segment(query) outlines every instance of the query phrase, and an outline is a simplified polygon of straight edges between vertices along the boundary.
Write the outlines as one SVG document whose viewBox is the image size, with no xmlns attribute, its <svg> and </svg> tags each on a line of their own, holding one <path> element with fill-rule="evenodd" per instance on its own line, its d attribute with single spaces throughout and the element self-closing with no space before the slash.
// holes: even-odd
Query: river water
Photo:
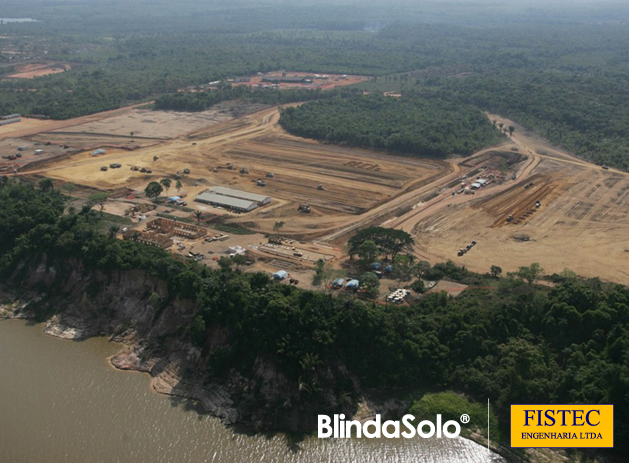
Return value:
<svg viewBox="0 0 629 463">
<path fill-rule="evenodd" d="M 197 413 L 192 404 L 156 394 L 151 390 L 147 376 L 137 372 L 119 372 L 110 367 L 106 359 L 121 348 L 102 338 L 76 342 L 54 339 L 42 333 L 43 325 L 34 325 L 18 320 L 0 320 L 0 462 L 5 463 L 199 463 L 203 462 L 238 463 L 244 462 L 285 463 L 353 462 L 360 463 L 392 462 L 463 463 L 506 462 L 501 457 L 470 441 L 463 439 L 325 439 L 307 438 L 296 443 L 282 435 L 253 435 L 227 428 L 218 419 Z"/>
</svg>

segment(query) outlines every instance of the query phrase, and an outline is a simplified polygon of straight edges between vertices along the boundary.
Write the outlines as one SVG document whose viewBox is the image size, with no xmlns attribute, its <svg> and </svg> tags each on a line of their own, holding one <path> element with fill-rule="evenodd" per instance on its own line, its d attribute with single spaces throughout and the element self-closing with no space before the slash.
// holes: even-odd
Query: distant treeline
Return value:
<svg viewBox="0 0 629 463">
<path fill-rule="evenodd" d="M 494 75 L 479 75 L 451 82 L 438 91 L 440 97 L 447 93 L 452 101 L 464 101 L 479 107 L 513 119 L 574 154 L 596 163 L 609 165 L 629 170 L 629 79 L 627 75 L 610 73 L 593 75 L 589 74 L 568 75 L 555 72 L 541 72 L 532 77 L 528 71 L 511 71 Z"/>
<path fill-rule="evenodd" d="M 375 4 L 360 6 L 262 5 L 254 7 L 237 2 L 228 4 L 187 1 L 174 5 L 162 0 L 152 3 L 150 10 L 133 2 L 114 1 L 114 6 L 95 3 L 78 8 L 72 1 L 48 3 L 35 0 L 10 0 L 4 9 L 18 17 L 37 13 L 42 22 L 5 24 L 2 29 L 10 37 L 0 39 L 0 61 L 14 62 L 23 57 L 71 62 L 71 71 L 33 79 L 0 80 L 0 113 L 43 114 L 55 119 L 67 119 L 177 92 L 181 88 L 228 78 L 281 69 L 318 73 L 365 74 L 379 78 L 360 86 L 378 92 L 393 86 L 407 95 L 418 94 L 424 99 L 446 99 L 454 104 L 466 103 L 510 117 L 578 155 L 593 161 L 629 169 L 629 89 L 629 36 L 624 25 L 629 11 L 626 5 L 572 9 L 548 6 L 532 11 L 521 5 L 471 5 L 463 9 L 447 9 L 437 3 L 402 11 Z M 197 110 L 213 102 L 207 101 L 168 96 L 159 101 L 167 107 Z M 22 51 L 23 56 L 1 52 L 9 49 Z"/>
<path fill-rule="evenodd" d="M 305 89 L 292 89 L 282 90 L 270 88 L 266 89 L 252 89 L 248 86 L 243 85 L 234 87 L 222 86 L 214 90 L 209 90 L 202 92 L 182 92 L 163 95 L 155 100 L 155 109 L 164 110 L 189 111 L 201 111 L 221 102 L 231 100 L 242 100 L 252 103 L 261 103 L 273 105 L 288 103 L 332 98 L 341 94 L 350 94 L 357 91 L 350 89 L 343 89 L 326 91 Z"/>
<path fill-rule="evenodd" d="M 467 155 L 485 146 L 501 141 L 504 137 L 491 123 L 483 113 L 475 107 L 459 103 L 424 99 L 420 97 L 402 98 L 373 95 L 352 95 L 348 97 L 308 103 L 296 108 L 287 108 L 282 111 L 280 123 L 290 133 L 323 141 L 411 154 L 445 157 L 452 154 Z"/>
</svg>

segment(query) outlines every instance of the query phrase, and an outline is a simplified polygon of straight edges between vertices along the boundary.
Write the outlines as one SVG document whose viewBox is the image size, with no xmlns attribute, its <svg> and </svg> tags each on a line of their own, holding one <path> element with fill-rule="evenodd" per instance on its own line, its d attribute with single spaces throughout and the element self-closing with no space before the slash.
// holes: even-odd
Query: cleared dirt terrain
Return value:
<svg viewBox="0 0 629 463">
<path fill-rule="evenodd" d="M 135 150 L 110 149 L 105 156 L 93 157 L 89 151 L 56 161 L 52 161 L 32 172 L 105 190 L 113 190 L 124 187 L 142 190 L 149 181 L 167 177 L 176 180 L 176 173 L 189 168 L 190 175 L 182 175 L 183 189 L 191 196 L 213 185 L 229 186 L 272 196 L 275 201 L 269 206 L 239 217 L 251 227 L 269 232 L 277 220 L 286 221 L 284 232 L 308 234 L 316 230 L 332 230 L 355 216 L 398 195 L 443 175 L 450 170 L 448 162 L 394 157 L 387 154 L 328 145 L 287 135 L 277 124 L 279 116 L 277 108 L 271 108 L 192 133 L 187 136 L 148 148 Z M 297 210 L 300 203 L 309 203 L 312 209 L 311 214 L 299 214 Z M 119 162 L 123 168 L 101 171 L 99 167 Z M 132 166 L 151 168 L 151 175 L 131 170 Z M 265 180 L 266 187 L 257 186 L 257 180 Z M 240 173 L 241 168 L 247 168 L 248 174 Z"/>
<path fill-rule="evenodd" d="M 63 144 L 84 149 L 92 149 L 100 147 L 130 147 L 134 148 L 150 146 L 165 140 L 169 140 L 190 132 L 222 123 L 266 107 L 262 105 L 244 105 L 232 102 L 227 102 L 217 105 L 210 110 L 194 113 L 185 113 L 170 111 L 153 111 L 148 109 L 134 108 L 115 114 L 111 117 L 105 117 L 52 130 L 32 136 L 34 140 Z"/>
<path fill-rule="evenodd" d="M 278 126 L 278 108 L 269 108 L 221 122 L 217 119 L 186 123 L 171 132 L 147 129 L 160 122 L 145 122 L 169 116 L 150 113 L 117 113 L 127 119 L 109 124 L 102 117 L 81 122 L 83 129 L 92 127 L 91 137 L 108 129 L 110 136 L 126 137 L 131 125 L 136 128 L 136 143 L 144 135 L 155 145 L 132 150 L 110 148 L 105 156 L 93 157 L 88 151 L 47 161 L 19 174 L 36 174 L 110 191 L 127 187 L 141 192 L 149 181 L 176 177 L 176 172 L 191 169 L 181 180 L 190 206 L 218 215 L 228 212 L 192 202 L 192 196 L 214 185 L 229 186 L 274 197 L 271 204 L 248 214 L 231 214 L 231 221 L 263 233 L 271 233 L 276 222 L 283 221 L 282 235 L 341 250 L 352 233 L 363 226 L 378 225 L 403 229 L 413 234 L 416 240 L 415 256 L 435 262 L 451 259 L 476 271 L 487 272 L 491 265 L 499 265 L 505 272 L 516 270 L 518 266 L 539 262 L 548 274 L 569 268 L 582 275 L 629 284 L 629 174 L 595 166 L 551 146 L 513 122 L 492 114 L 487 117 L 517 127 L 514 135 L 501 146 L 487 148 L 465 159 L 428 160 L 324 144 L 288 135 Z M 43 140 L 51 135 L 62 141 L 70 125 L 31 138 Z M 471 194 L 462 192 L 481 176 L 491 181 Z M 475 239 L 478 244 L 459 258 L 457 252 Z M 298 205 L 307 202 L 311 207 L 311 214 L 298 213 Z M 122 163 L 121 169 L 99 170 L 111 163 Z M 131 170 L 132 166 L 150 168 L 150 175 Z M 153 138 L 168 133 L 173 139 Z M 267 186 L 257 186 L 257 180 L 264 180 Z M 177 137 L 177 130 L 190 129 Z M 167 194 L 175 194 L 174 183 Z"/>
<path fill-rule="evenodd" d="M 49 62 L 47 63 L 22 64 L 16 66 L 16 72 L 6 76 L 6 78 L 21 79 L 31 79 L 37 77 L 61 73 L 71 69 L 70 65 L 62 63 Z"/>
<path fill-rule="evenodd" d="M 527 135 L 522 128 L 522 133 L 514 133 L 512 143 L 530 158 L 521 169 L 512 185 L 489 188 L 469 198 L 443 196 L 438 203 L 429 206 L 421 213 L 401 217 L 393 225 L 411 232 L 417 241 L 416 256 L 433 262 L 451 259 L 473 270 L 487 272 L 491 265 L 499 265 L 506 271 L 514 271 L 519 266 L 539 262 L 548 274 L 569 268 L 584 276 L 625 283 L 629 283 L 629 196 L 629 174 L 604 169 L 557 150 L 535 137 Z M 479 242 L 472 250 L 461 257 L 456 252 L 473 240 Z M 514 122 L 498 118 L 510 125 Z M 534 207 L 537 201 L 541 202 L 540 208 Z M 513 216 L 512 222 L 507 220 L 509 214 Z"/>
<path fill-rule="evenodd" d="M 265 75 L 265 77 L 273 77 L 280 78 L 284 74 L 289 77 L 313 77 L 312 83 L 296 83 L 282 82 L 277 85 L 282 89 L 294 88 L 317 89 L 327 90 L 329 89 L 351 85 L 371 80 L 373 77 L 357 75 L 337 75 L 333 74 L 325 75 L 301 72 L 290 72 L 274 71 Z M 246 82 L 234 82 L 233 86 L 244 85 L 254 87 L 271 85 L 271 83 L 263 81 L 263 76 L 250 76 Z"/>
</svg>

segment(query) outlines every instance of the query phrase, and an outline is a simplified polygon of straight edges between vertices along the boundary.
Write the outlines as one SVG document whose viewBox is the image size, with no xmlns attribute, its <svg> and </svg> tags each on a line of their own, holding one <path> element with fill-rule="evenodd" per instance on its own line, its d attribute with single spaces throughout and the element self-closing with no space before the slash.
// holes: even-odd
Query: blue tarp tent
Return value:
<svg viewBox="0 0 629 463">
<path fill-rule="evenodd" d="M 385 266 L 384 271 L 387 273 L 391 273 L 393 271 L 393 267 L 394 266 L 390 265 L 386 267 Z"/>
<path fill-rule="evenodd" d="M 276 279 L 281 280 L 285 279 L 288 275 L 287 271 L 281 270 L 273 274 L 273 277 Z"/>
<path fill-rule="evenodd" d="M 333 281 L 333 286 L 335 286 L 342 287 L 343 285 L 345 280 L 342 278 L 338 278 Z"/>
<path fill-rule="evenodd" d="M 347 282 L 348 283 L 344 286 L 347 288 L 358 288 L 359 286 L 359 280 L 354 279 Z"/>
<path fill-rule="evenodd" d="M 172 196 L 174 197 L 169 197 L 168 200 L 170 202 L 175 202 L 180 200 L 181 198 L 178 196 Z"/>
<path fill-rule="evenodd" d="M 382 264 L 378 262 L 373 262 L 375 263 L 370 264 L 371 269 L 374 270 L 380 270 L 382 266 Z"/>
<path fill-rule="evenodd" d="M 94 156 L 106 154 L 106 151 L 102 149 L 98 149 L 94 151 L 91 154 Z"/>
</svg>

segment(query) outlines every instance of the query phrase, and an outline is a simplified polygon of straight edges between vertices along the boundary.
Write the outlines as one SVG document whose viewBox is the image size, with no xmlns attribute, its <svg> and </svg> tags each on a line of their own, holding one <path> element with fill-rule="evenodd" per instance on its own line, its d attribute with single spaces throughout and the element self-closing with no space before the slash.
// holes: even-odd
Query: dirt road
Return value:
<svg viewBox="0 0 629 463">
<path fill-rule="evenodd" d="M 413 234 L 417 243 L 414 251 L 417 257 L 435 262 L 452 259 L 476 271 L 487 272 L 490 265 L 499 265 L 506 271 L 516 270 L 518 266 L 539 262 L 549 274 L 570 268 L 585 276 L 594 276 L 629 284 L 629 271 L 625 270 L 629 249 L 629 174 L 612 169 L 604 170 L 550 145 L 511 121 L 492 114 L 487 116 L 517 128 L 505 145 L 483 150 L 466 159 L 434 160 L 394 156 L 385 153 L 328 145 L 288 135 L 278 124 L 278 108 L 270 108 L 187 134 L 159 145 L 130 152 L 112 149 L 105 157 L 94 158 L 85 152 L 51 163 L 30 172 L 106 190 L 128 187 L 141 191 L 149 181 L 175 177 L 174 173 L 188 167 L 192 174 L 182 177 L 183 189 L 191 196 L 213 185 L 221 185 L 264 193 L 273 197 L 272 205 L 247 214 L 234 216 L 234 221 L 261 232 L 271 232 L 278 221 L 284 222 L 282 234 L 341 247 L 352 232 L 370 224 L 399 228 Z M 528 157 L 517 166 L 516 179 L 482 188 L 474 195 L 452 194 L 459 187 L 455 180 L 476 170 L 478 162 L 485 163 L 492 151 L 516 152 Z M 479 242 L 472 251 L 459 258 L 455 253 L 473 239 Z M 116 162 L 123 164 L 123 168 L 102 172 L 100 166 Z M 297 205 L 309 203 L 312 208 L 311 214 L 298 214 Z M 130 166 L 151 167 L 152 175 L 130 170 Z M 257 179 L 266 179 L 266 188 L 257 187 Z M 249 174 L 239 174 L 240 168 L 246 168 Z M 515 220 L 507 221 L 508 215 L 514 215 Z"/>
<path fill-rule="evenodd" d="M 452 189 L 400 217 L 387 221 L 385 225 L 402 229 L 412 234 L 417 242 L 414 252 L 418 258 L 435 262 L 451 259 L 475 271 L 488 272 L 490 265 L 500 265 L 505 272 L 538 261 L 548 274 L 569 268 L 584 276 L 595 277 L 627 284 L 629 276 L 626 266 L 629 249 L 629 174 L 613 169 L 605 170 L 554 147 L 510 121 L 495 115 L 487 115 L 493 120 L 517 127 L 506 148 L 517 147 L 519 153 L 527 155 L 529 159 L 519 168 L 516 181 L 479 190 L 475 196 L 451 195 Z M 479 244 L 462 257 L 457 257 L 457 251 L 474 239 Z M 507 222 L 507 216 L 513 214 L 513 222 Z M 541 201 L 541 208 L 535 208 L 536 201 Z M 535 186 L 525 188 L 531 181 Z"/>
</svg>

